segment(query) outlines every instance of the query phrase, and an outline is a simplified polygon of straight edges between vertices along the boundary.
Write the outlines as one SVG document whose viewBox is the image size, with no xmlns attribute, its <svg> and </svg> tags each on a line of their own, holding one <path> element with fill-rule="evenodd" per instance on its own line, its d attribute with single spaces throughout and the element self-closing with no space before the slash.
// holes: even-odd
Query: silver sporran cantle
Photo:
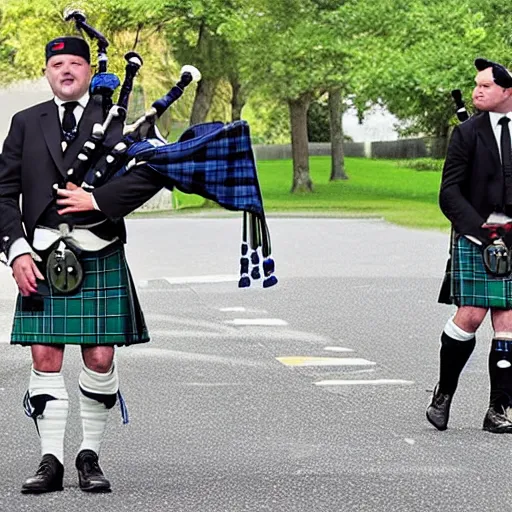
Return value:
<svg viewBox="0 0 512 512">
<path fill-rule="evenodd" d="M 486 247 L 483 251 L 483 258 L 486 269 L 492 275 L 499 277 L 505 277 L 511 274 L 512 270 L 511 254 L 510 251 L 501 239 L 499 239 Z"/>
<path fill-rule="evenodd" d="M 70 294 L 76 292 L 82 283 L 84 275 L 82 266 L 75 253 L 67 247 L 65 243 L 61 241 L 56 249 L 52 250 L 47 259 L 46 272 L 47 277 L 53 289 L 59 294 Z"/>
</svg>

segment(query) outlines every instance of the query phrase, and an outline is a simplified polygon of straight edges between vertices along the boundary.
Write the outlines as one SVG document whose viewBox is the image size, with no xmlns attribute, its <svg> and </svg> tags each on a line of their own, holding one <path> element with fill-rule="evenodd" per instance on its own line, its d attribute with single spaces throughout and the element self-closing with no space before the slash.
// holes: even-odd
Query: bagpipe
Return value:
<svg viewBox="0 0 512 512">
<path fill-rule="evenodd" d="M 462 97 L 462 93 L 460 89 L 455 89 L 450 92 L 455 103 L 456 109 L 456 115 L 459 121 L 462 122 L 466 121 L 470 117 Z"/>
<path fill-rule="evenodd" d="M 188 85 L 201 79 L 201 73 L 195 67 L 188 65 L 182 67 L 179 80 L 165 95 L 153 102 L 150 108 L 132 124 L 125 124 L 130 95 L 135 77 L 143 63 L 142 58 L 135 52 L 128 52 L 125 56 L 126 62 L 125 75 L 117 103 L 113 104 L 113 93 L 120 84 L 119 78 L 107 71 L 107 48 L 109 43 L 103 35 L 88 24 L 83 11 L 67 10 L 64 14 L 65 20 L 74 22 L 77 29 L 96 41 L 98 46 L 98 71 L 91 80 L 90 94 L 97 101 L 101 101 L 104 117 L 103 123 L 95 124 L 90 135 L 67 172 L 64 187 L 70 182 L 90 192 L 111 180 L 119 178 L 141 165 L 154 172 L 169 190 L 176 189 L 212 200 L 227 210 L 243 211 L 243 216 L 239 287 L 249 287 L 252 280 L 259 280 L 263 271 L 263 287 L 267 288 L 276 284 L 275 265 L 271 255 L 270 233 L 266 221 L 248 124 L 244 120 L 225 124 L 216 122 L 199 124 L 188 128 L 175 143 L 170 143 L 162 137 L 157 128 L 156 121 L 181 96 Z"/>
</svg>

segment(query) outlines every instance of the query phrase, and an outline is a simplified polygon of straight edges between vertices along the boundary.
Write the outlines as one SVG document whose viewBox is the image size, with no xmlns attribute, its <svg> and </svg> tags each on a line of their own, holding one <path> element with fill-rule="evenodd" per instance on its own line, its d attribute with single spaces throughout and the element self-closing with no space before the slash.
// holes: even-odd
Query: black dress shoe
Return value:
<svg viewBox="0 0 512 512">
<path fill-rule="evenodd" d="M 35 475 L 26 480 L 22 487 L 21 492 L 25 494 L 33 494 L 50 492 L 63 490 L 63 466 L 55 456 L 51 454 L 45 454 L 42 458 L 37 471 Z"/>
<path fill-rule="evenodd" d="M 440 393 L 437 384 L 433 393 L 432 400 L 426 411 L 427 420 L 435 427 L 439 430 L 442 431 L 446 430 L 448 422 L 451 403 L 453 395 Z"/>
<path fill-rule="evenodd" d="M 93 450 L 82 450 L 77 456 L 75 464 L 78 472 L 79 482 L 80 489 L 87 492 L 110 492 L 111 488 L 110 483 L 105 477 L 99 465 L 98 456 Z"/>
<path fill-rule="evenodd" d="M 503 410 L 500 412 L 491 407 L 488 410 L 485 417 L 483 425 L 483 430 L 494 433 L 512 433 L 512 421 L 508 417 Z"/>
</svg>

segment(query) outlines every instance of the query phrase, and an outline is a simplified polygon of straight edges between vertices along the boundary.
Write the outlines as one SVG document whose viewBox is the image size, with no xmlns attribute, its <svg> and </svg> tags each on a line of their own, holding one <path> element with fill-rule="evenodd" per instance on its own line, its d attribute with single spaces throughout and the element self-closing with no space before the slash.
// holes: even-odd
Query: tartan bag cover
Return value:
<svg viewBox="0 0 512 512">
<path fill-rule="evenodd" d="M 91 345 L 127 345 L 149 341 L 149 336 L 127 264 L 123 247 L 118 245 L 114 247 L 108 247 L 99 254 L 83 252 L 81 260 L 84 272 L 84 281 L 78 293 L 70 295 L 54 295 L 50 288 L 50 296 L 44 296 L 44 311 L 23 311 L 22 306 L 22 297 L 18 295 L 11 336 L 11 344 L 68 344 Z"/>
<path fill-rule="evenodd" d="M 217 122 L 195 125 L 186 130 L 177 142 L 155 146 L 151 139 L 132 144 L 128 151 L 128 157 L 142 163 L 169 179 L 168 188 L 176 188 L 186 193 L 192 193 L 213 200 L 228 210 L 237 210 L 250 212 L 263 217 L 263 205 L 251 143 L 249 126 L 245 120 L 226 124 Z M 116 175 L 121 175 L 128 172 L 125 166 Z"/>
<path fill-rule="evenodd" d="M 487 308 L 512 309 L 512 275 L 505 278 L 493 276 L 486 271 L 483 261 L 481 248 L 463 236 L 457 236 L 453 244 L 451 292 L 454 303 L 458 306 L 471 306 Z"/>
</svg>

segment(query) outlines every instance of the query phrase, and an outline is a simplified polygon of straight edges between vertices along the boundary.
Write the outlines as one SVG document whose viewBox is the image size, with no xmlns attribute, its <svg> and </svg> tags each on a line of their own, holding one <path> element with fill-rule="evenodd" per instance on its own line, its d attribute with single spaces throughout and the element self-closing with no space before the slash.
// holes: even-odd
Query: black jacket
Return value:
<svg viewBox="0 0 512 512">
<path fill-rule="evenodd" d="M 456 126 L 451 137 L 444 166 L 439 198 L 439 203 L 442 211 L 451 222 L 456 232 L 463 235 L 472 235 L 486 243 L 488 233 L 480 227 L 494 210 L 511 215 L 512 205 L 504 205 L 504 197 L 505 185 L 498 147 L 490 121 L 489 112 L 483 112 Z"/>
<path fill-rule="evenodd" d="M 0 238 L 9 237 L 8 241 L 4 248 L 7 252 L 11 244 L 20 237 L 25 237 L 32 245 L 35 226 L 42 222 L 55 204 L 53 185 L 62 182 L 84 143 L 90 135 L 94 123 L 102 121 L 102 111 L 100 103 L 91 97 L 80 120 L 77 136 L 63 155 L 61 148 L 61 131 L 57 105 L 52 99 L 17 113 L 12 119 L 10 128 L 0 156 Z M 100 236 L 117 236 L 123 241 L 127 241 L 123 217 L 140 206 L 163 187 L 156 174 L 137 167 L 133 171 L 94 190 L 94 197 L 104 217 L 108 219 Z"/>
</svg>

